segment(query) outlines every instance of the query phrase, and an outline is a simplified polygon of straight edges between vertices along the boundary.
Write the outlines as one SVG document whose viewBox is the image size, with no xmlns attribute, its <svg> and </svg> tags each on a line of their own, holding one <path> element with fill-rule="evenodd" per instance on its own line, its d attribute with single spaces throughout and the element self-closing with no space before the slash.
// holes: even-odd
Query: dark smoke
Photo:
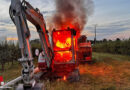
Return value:
<svg viewBox="0 0 130 90">
<path fill-rule="evenodd" d="M 55 0 L 56 8 L 56 12 L 52 18 L 51 23 L 50 29 L 54 28 L 58 29 L 62 29 L 60 28 L 64 27 L 66 28 L 70 26 L 68 25 L 73 25 L 76 29 L 81 30 L 79 31 L 83 30 L 84 27 L 87 22 L 89 16 L 92 15 L 93 11 L 93 9 L 94 5 L 92 0 Z"/>
</svg>

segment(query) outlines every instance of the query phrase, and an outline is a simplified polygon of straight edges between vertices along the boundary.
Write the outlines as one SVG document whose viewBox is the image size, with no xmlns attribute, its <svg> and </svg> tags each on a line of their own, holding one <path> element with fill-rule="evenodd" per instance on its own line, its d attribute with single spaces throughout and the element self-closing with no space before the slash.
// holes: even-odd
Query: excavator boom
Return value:
<svg viewBox="0 0 130 90">
<path fill-rule="evenodd" d="M 47 65 L 49 69 L 50 67 L 51 61 L 53 54 L 49 40 L 48 31 L 46 30 L 46 26 L 43 16 L 37 8 L 35 9 L 27 2 L 24 0 L 23 1 L 19 0 L 11 0 L 11 4 L 9 12 L 10 14 L 10 16 L 16 27 L 17 31 L 18 38 L 19 42 L 19 47 L 21 50 L 22 58 L 19 59 L 19 60 L 21 63 L 23 67 L 22 74 L 23 79 L 24 83 L 25 86 L 32 85 L 32 84 L 35 80 L 34 81 L 31 77 L 31 73 L 33 72 L 34 67 L 33 63 L 33 59 L 32 55 L 31 48 L 29 40 L 31 35 L 30 36 L 30 32 L 27 22 L 27 20 L 31 22 L 36 28 L 40 38 L 42 46 L 43 52 L 45 53 L 45 57 L 47 61 Z"/>
</svg>

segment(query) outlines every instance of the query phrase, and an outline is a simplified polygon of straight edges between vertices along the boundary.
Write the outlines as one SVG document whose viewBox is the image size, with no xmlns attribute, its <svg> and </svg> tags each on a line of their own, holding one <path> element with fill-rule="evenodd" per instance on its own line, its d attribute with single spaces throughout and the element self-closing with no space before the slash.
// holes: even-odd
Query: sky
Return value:
<svg viewBox="0 0 130 90">
<path fill-rule="evenodd" d="M 97 39 L 100 40 L 104 39 L 104 38 L 108 39 L 112 39 L 113 40 L 117 38 L 126 39 L 130 38 L 130 0 L 93 0 L 94 4 L 94 11 L 92 15 L 90 16 L 89 17 L 87 21 L 88 21 L 86 25 L 85 26 L 84 31 L 83 29 L 82 34 L 87 36 L 89 40 L 90 39 L 92 40 L 94 39 L 94 35 L 95 25 L 97 25 L 96 30 L 97 28 Z M 0 0 L 0 39 L 3 37 L 11 38 L 9 37 L 17 38 L 17 35 L 16 28 L 12 22 L 9 16 L 9 6 L 11 2 L 11 0 Z M 55 4 L 54 0 L 26 0 L 28 1 L 36 8 L 37 6 L 44 16 L 46 23 L 50 16 L 52 16 L 55 11 Z M 29 25 L 31 32 L 31 39 L 35 39 L 38 38 L 38 34 L 37 36 L 36 31 L 34 27 L 34 26 L 29 23 Z"/>
</svg>

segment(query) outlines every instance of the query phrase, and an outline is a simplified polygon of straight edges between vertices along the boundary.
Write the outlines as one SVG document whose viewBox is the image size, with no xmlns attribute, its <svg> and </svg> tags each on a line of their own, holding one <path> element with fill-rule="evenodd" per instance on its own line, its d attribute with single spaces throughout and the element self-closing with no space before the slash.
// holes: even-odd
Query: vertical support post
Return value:
<svg viewBox="0 0 130 90">
<path fill-rule="evenodd" d="M 74 40 L 74 32 L 72 28 L 71 33 L 71 40 L 72 52 L 72 58 L 75 63 L 75 53 Z"/>
<path fill-rule="evenodd" d="M 94 42 L 96 45 L 96 35 L 97 31 L 96 33 L 97 25 L 96 23 L 95 26 L 95 35 Z"/>
</svg>

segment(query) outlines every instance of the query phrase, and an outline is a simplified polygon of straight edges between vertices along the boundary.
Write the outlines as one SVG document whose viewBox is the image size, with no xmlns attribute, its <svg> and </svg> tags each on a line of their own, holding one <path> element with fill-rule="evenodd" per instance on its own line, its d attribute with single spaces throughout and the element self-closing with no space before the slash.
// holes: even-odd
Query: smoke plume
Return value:
<svg viewBox="0 0 130 90">
<path fill-rule="evenodd" d="M 50 29 L 55 28 L 55 29 L 59 29 L 68 28 L 66 27 L 74 28 L 81 32 L 82 31 L 84 27 L 87 22 L 89 16 L 92 15 L 93 11 L 94 11 L 93 9 L 94 5 L 92 0 L 55 0 L 56 7 L 56 11 L 51 20 L 51 22 Z"/>
</svg>

